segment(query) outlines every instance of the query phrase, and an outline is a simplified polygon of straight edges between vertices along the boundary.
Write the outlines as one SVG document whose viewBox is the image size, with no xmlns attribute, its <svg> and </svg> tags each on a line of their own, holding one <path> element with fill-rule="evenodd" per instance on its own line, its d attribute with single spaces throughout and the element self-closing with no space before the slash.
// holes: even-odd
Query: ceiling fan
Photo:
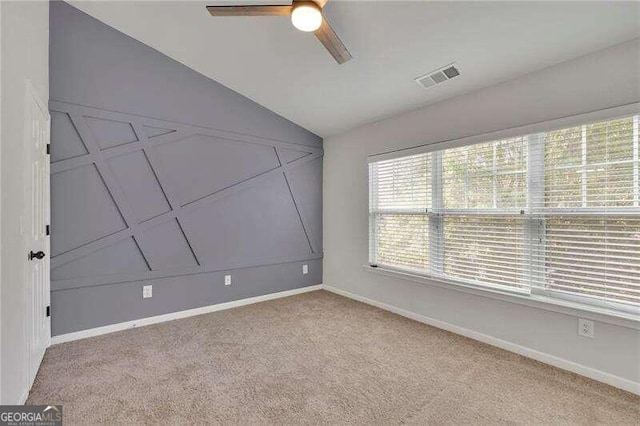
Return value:
<svg viewBox="0 0 640 426">
<path fill-rule="evenodd" d="M 211 15 L 215 17 L 234 16 L 290 16 L 293 25 L 298 29 L 305 32 L 313 32 L 318 39 L 340 65 L 348 61 L 353 58 L 340 39 L 328 23 L 327 19 L 323 16 L 322 11 L 328 0 L 294 0 L 291 4 L 273 5 L 250 5 L 228 6 L 207 6 L 207 9 Z"/>
</svg>

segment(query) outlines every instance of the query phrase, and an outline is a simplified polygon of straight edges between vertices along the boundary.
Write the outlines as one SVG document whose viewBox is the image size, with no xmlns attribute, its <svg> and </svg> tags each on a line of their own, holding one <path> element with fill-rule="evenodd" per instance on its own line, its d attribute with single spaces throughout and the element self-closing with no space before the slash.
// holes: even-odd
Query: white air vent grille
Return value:
<svg viewBox="0 0 640 426">
<path fill-rule="evenodd" d="M 416 79 L 416 82 L 426 88 L 433 86 L 436 84 L 432 79 L 430 76 L 426 76 L 424 77 L 423 77 Z"/>
<path fill-rule="evenodd" d="M 451 64 L 439 69 L 431 72 L 425 75 L 418 77 L 414 79 L 419 85 L 425 88 L 429 88 L 454 78 L 460 75 L 459 70 L 455 64 Z"/>
<path fill-rule="evenodd" d="M 431 74 L 430 77 L 435 83 L 436 84 L 442 83 L 448 79 L 445 74 L 441 71 L 438 71 L 438 72 Z"/>
</svg>

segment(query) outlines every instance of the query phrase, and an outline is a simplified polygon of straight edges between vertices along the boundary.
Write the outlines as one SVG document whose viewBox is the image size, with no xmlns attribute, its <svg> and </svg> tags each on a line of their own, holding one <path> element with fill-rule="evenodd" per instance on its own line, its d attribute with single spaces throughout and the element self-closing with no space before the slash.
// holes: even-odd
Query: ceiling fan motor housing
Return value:
<svg viewBox="0 0 640 426">
<path fill-rule="evenodd" d="M 321 8 L 318 4 L 312 1 L 297 1 L 292 4 L 291 17 L 292 24 L 298 29 L 305 32 L 312 32 L 317 30 L 321 25 L 323 20 Z"/>
</svg>

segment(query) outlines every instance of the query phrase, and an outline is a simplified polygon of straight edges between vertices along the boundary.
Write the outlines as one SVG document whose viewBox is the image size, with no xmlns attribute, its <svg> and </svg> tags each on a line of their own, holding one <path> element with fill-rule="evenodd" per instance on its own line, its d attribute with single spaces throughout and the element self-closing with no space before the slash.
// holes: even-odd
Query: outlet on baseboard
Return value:
<svg viewBox="0 0 640 426">
<path fill-rule="evenodd" d="M 143 298 L 151 298 L 152 296 L 152 285 L 147 285 L 143 286 Z"/>
<path fill-rule="evenodd" d="M 308 274 L 308 264 L 303 264 L 302 267 L 302 273 L 304 274 Z"/>
<path fill-rule="evenodd" d="M 594 322 L 590 320 L 579 318 L 578 321 L 578 335 L 581 336 L 590 338 L 594 338 Z"/>
<path fill-rule="evenodd" d="M 231 285 L 231 275 L 225 275 L 225 281 L 224 279 L 225 286 L 227 286 Z"/>
</svg>

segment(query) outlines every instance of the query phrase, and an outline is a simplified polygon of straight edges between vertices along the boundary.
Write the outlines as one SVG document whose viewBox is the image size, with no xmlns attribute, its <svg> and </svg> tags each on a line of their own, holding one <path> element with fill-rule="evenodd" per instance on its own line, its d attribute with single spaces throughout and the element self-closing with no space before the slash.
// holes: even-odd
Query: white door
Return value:
<svg viewBox="0 0 640 426">
<path fill-rule="evenodd" d="M 50 129 L 50 117 L 46 106 L 28 81 L 27 86 L 25 104 L 24 176 L 22 226 L 25 272 L 25 288 L 27 304 L 25 325 L 26 325 L 28 347 L 28 358 L 29 388 L 34 380 L 45 351 L 50 342 L 50 326 L 49 307 L 50 299 L 49 260 L 50 248 L 48 227 L 50 214 L 49 163 L 48 149 Z"/>
</svg>

